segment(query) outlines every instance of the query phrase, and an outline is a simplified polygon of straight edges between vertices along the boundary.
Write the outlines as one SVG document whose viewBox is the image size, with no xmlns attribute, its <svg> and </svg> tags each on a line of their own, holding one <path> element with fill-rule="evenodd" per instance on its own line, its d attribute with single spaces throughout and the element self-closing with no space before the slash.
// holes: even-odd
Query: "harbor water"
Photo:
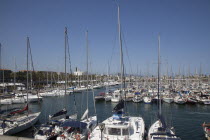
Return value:
<svg viewBox="0 0 210 140">
<path fill-rule="evenodd" d="M 190 105 L 186 104 L 184 105 L 180 105 L 173 103 L 169 104 L 164 102 L 162 105 L 162 112 L 168 125 L 174 127 L 176 135 L 180 137 L 183 140 L 192 140 L 190 139 L 199 140 L 205 140 L 204 133 L 202 127 L 202 122 L 210 122 L 210 105 L 200 105 L 202 104 Z M 30 110 L 34 112 L 41 111 L 41 115 L 39 121 L 36 125 L 44 123 L 48 121 L 48 116 L 64 108 L 68 110 L 69 115 L 73 114 L 77 111 L 79 119 L 85 111 L 87 107 L 87 94 L 88 96 L 88 101 L 89 115 L 94 115 L 94 111 L 93 96 L 92 91 L 87 91 L 89 92 L 77 93 L 73 94 L 59 97 L 48 97 L 44 98 L 40 103 L 33 103 L 29 105 Z M 157 110 L 157 106 L 155 103 L 149 104 L 129 102 L 126 102 L 126 111 L 129 115 L 134 116 L 142 116 L 145 122 L 147 130 L 148 130 L 150 126 L 156 119 Z M 112 115 L 112 109 L 115 107 L 116 103 L 101 101 L 96 101 L 96 113 L 98 117 L 98 121 L 101 122 Z M 19 136 L 28 137 L 32 137 L 32 132 L 33 134 L 32 128 L 29 129 L 14 135 Z M 21 105 L 15 104 L 17 105 L 13 105 L 1 106 L 1 110 L 6 109 L 17 107 L 22 107 L 25 105 Z M 105 87 L 100 89 L 94 89 L 94 95 L 105 91 Z M 76 108 L 74 107 L 76 103 Z"/>
</svg>

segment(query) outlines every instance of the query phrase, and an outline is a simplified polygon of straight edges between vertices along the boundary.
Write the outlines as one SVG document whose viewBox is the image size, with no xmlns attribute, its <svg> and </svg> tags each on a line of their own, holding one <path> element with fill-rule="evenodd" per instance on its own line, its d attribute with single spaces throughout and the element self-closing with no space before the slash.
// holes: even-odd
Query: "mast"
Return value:
<svg viewBox="0 0 210 140">
<path fill-rule="evenodd" d="M 122 46 L 121 31 L 120 16 L 120 9 L 118 5 L 118 29 L 119 33 L 118 36 L 119 34 L 119 39 L 120 53 L 120 61 L 121 75 L 121 92 L 123 89 L 123 53 Z"/>
<path fill-rule="evenodd" d="M 32 76 L 32 65 L 30 65 L 29 69 L 30 67 L 30 90 L 32 93 L 32 83 L 33 85 L 32 81 L 33 83 Z"/>
<path fill-rule="evenodd" d="M 65 27 L 65 96 L 66 94 L 67 83 L 67 79 L 66 66 L 66 50 L 67 46 L 66 48 L 67 42 L 67 27 Z"/>
<path fill-rule="evenodd" d="M 27 93 L 27 106 L 28 104 L 28 86 L 29 80 L 28 73 L 29 75 L 28 71 L 29 67 L 28 66 L 28 56 L 29 42 L 29 37 L 27 37 L 27 89 L 26 87 Z M 29 110 L 28 113 L 29 115 Z"/>
<path fill-rule="evenodd" d="M 159 91 L 160 87 L 160 35 L 158 35 L 158 96 L 159 110 L 159 116 L 161 116 L 161 106 L 160 93 L 160 89 Z"/>
<path fill-rule="evenodd" d="M 87 53 L 86 56 L 87 63 L 86 61 L 87 65 L 86 67 L 87 69 L 87 96 L 86 94 L 87 100 L 87 111 L 88 109 L 88 84 L 89 80 L 88 77 L 89 79 L 88 74 L 88 29 L 86 32 L 86 50 L 87 48 L 86 52 Z M 87 114 L 87 120 L 88 118 L 88 112 Z"/>
</svg>

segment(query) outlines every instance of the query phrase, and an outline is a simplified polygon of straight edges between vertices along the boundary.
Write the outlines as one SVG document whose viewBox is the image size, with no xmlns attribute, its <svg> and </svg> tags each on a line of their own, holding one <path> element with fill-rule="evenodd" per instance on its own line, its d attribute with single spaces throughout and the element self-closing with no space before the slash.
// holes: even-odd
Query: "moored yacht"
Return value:
<svg viewBox="0 0 210 140">
<path fill-rule="evenodd" d="M 187 103 L 190 104 L 196 104 L 198 102 L 195 98 L 191 97 L 188 97 L 187 99 Z"/>
<path fill-rule="evenodd" d="M 133 102 L 138 103 L 142 101 L 143 100 L 142 97 L 141 97 L 139 92 L 135 92 L 134 94 L 135 94 L 132 100 Z"/>
<path fill-rule="evenodd" d="M 147 96 L 143 97 L 143 99 L 144 103 L 149 104 L 153 101 L 152 100 L 151 97 Z"/>
<path fill-rule="evenodd" d="M 164 122 L 165 120 L 159 116 L 159 119 L 154 123 L 153 123 L 148 132 L 148 140 L 181 140 L 180 138 L 176 136 L 174 131 L 172 127 L 171 128 L 166 126 L 165 122 Z"/>
<path fill-rule="evenodd" d="M 185 104 L 186 103 L 186 99 L 180 96 L 176 96 L 174 99 L 174 102 L 177 104 Z"/>
<path fill-rule="evenodd" d="M 118 101 L 118 104 L 114 107 L 113 112 L 114 112 L 113 116 L 110 117 L 105 120 L 95 128 L 92 132 L 89 137 L 90 140 L 98 140 L 102 139 L 119 140 L 131 139 L 132 140 L 143 140 L 145 131 L 145 125 L 144 121 L 142 117 L 135 117 L 125 114 L 124 109 L 125 102 L 123 99 L 123 95 L 125 100 L 126 98 L 126 94 L 124 81 L 124 67 L 123 63 L 122 46 L 121 32 L 120 21 L 120 15 L 119 17 L 120 12 L 119 5 L 118 7 L 118 19 L 119 35 L 120 55 L 121 77 L 121 88 L 118 93 L 119 93 L 117 97 Z"/>
<path fill-rule="evenodd" d="M 0 105 L 7 105 L 12 104 L 12 99 L 10 98 L 3 98 L 1 99 L 0 100 Z"/>
<path fill-rule="evenodd" d="M 175 100 L 170 96 L 165 96 L 164 98 L 163 96 L 163 101 L 167 103 L 171 103 Z"/>
<path fill-rule="evenodd" d="M 160 35 L 158 38 L 158 90 L 157 94 L 158 100 L 158 112 L 157 119 L 158 117 L 157 121 L 154 122 L 149 129 L 148 134 L 148 140 L 181 140 L 180 138 L 176 136 L 174 132 L 173 127 L 167 126 L 166 122 L 165 121 L 164 116 L 162 114 L 160 95 Z"/>
<path fill-rule="evenodd" d="M 124 106 L 124 102 L 122 99 L 115 108 L 115 113 L 110 117 L 105 120 L 95 128 L 92 132 L 89 137 L 90 140 L 98 140 L 102 139 L 119 140 L 131 139 L 132 140 L 143 140 L 144 138 L 145 129 L 145 125 L 144 121 L 142 117 L 136 117 L 126 116 L 122 110 Z M 101 127 L 103 127 L 103 130 L 101 130 Z"/>
<path fill-rule="evenodd" d="M 40 112 L 34 113 L 29 112 L 29 108 L 28 91 L 29 76 L 28 69 L 28 56 L 30 45 L 29 39 L 27 36 L 27 98 L 27 102 L 26 106 L 22 109 L 14 110 L 16 111 L 11 112 L 5 116 L 1 117 L 0 124 L 0 135 L 11 135 L 22 131 L 26 129 L 31 127 L 32 126 L 38 121 L 40 114 Z"/>
<path fill-rule="evenodd" d="M 111 102 L 116 102 L 116 103 L 120 101 L 120 92 L 122 91 L 118 90 L 115 90 L 112 94 Z"/>
</svg>

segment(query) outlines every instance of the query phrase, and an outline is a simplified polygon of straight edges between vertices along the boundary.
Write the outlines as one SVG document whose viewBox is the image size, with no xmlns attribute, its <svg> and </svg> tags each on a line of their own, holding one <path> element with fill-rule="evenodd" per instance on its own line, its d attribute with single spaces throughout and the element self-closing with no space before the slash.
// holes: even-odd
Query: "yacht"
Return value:
<svg viewBox="0 0 210 140">
<path fill-rule="evenodd" d="M 158 112 L 157 119 L 158 117 L 157 121 L 154 122 L 149 129 L 148 134 L 148 140 L 181 140 L 180 138 L 176 136 L 174 131 L 173 127 L 167 126 L 166 122 L 165 121 L 164 117 L 162 113 L 161 105 L 160 94 L 160 35 L 158 38 L 158 90 L 157 94 L 158 100 Z"/>
<path fill-rule="evenodd" d="M 118 7 L 118 20 L 119 34 L 119 38 L 121 55 L 120 59 L 121 65 L 121 89 L 117 92 L 119 93 L 115 101 L 118 101 L 118 104 L 114 107 L 113 111 L 113 115 L 105 120 L 100 124 L 90 133 L 89 138 L 91 140 L 98 140 L 102 139 L 117 140 L 123 140 L 127 139 L 136 140 L 143 140 L 144 138 L 145 129 L 145 125 L 144 121 L 142 117 L 135 117 L 127 115 L 124 110 L 125 101 L 121 97 L 126 94 L 125 87 L 123 83 L 124 77 L 124 70 L 122 52 L 122 44 L 120 22 L 120 15 L 119 17 L 120 12 L 119 5 Z M 115 91 L 113 94 L 117 93 Z M 113 102 L 113 97 L 112 100 Z"/>
<path fill-rule="evenodd" d="M 118 90 L 115 90 L 112 94 L 111 102 L 115 102 L 116 103 L 120 101 L 120 92 L 122 91 Z"/>
<path fill-rule="evenodd" d="M 141 97 L 139 92 L 135 92 L 134 95 L 133 99 L 131 100 L 135 103 L 138 103 L 142 101 L 143 100 L 142 97 Z"/>
<path fill-rule="evenodd" d="M 29 44 L 29 39 L 27 36 L 27 98 L 27 102 L 26 106 L 22 109 L 20 109 L 13 111 L 8 114 L 4 115 L 6 116 L 1 116 L 0 125 L 0 135 L 11 135 L 22 131 L 33 126 L 38 120 L 40 115 L 40 112 L 34 113 L 29 112 L 28 88 L 29 88 L 28 85 L 29 78 L 28 71 L 28 54 L 30 47 L 29 48 L 30 42 Z"/>
<path fill-rule="evenodd" d="M 164 98 L 163 96 L 163 101 L 167 103 L 171 103 L 175 100 L 170 96 L 165 96 Z"/>
<path fill-rule="evenodd" d="M 105 120 L 100 124 L 90 133 L 89 140 L 98 140 L 102 139 L 119 140 L 131 139 L 132 140 L 142 140 L 144 139 L 145 129 L 145 125 L 144 121 L 142 117 L 133 117 L 125 115 L 121 107 L 125 106 L 124 105 L 124 101 L 122 99 L 115 108 L 119 108 L 118 109 L 114 109 L 115 111 L 115 113 L 110 117 Z M 104 127 L 102 131 L 101 128 L 101 127 Z"/>
<path fill-rule="evenodd" d="M 143 99 L 144 103 L 149 104 L 152 102 L 152 98 L 148 96 L 147 96 L 143 97 Z"/>
</svg>

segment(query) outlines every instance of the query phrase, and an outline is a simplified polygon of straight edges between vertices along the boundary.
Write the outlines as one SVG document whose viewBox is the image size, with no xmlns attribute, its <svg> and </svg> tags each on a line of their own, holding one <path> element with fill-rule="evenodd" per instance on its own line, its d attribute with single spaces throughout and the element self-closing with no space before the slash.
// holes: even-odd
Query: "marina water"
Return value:
<svg viewBox="0 0 210 140">
<path fill-rule="evenodd" d="M 199 140 L 205 140 L 204 133 L 201 125 L 204 122 L 209 122 L 210 118 L 210 105 L 203 105 L 199 104 L 193 105 L 183 104 L 185 105 L 180 105 L 173 103 L 169 104 L 164 102 L 162 105 L 162 111 L 164 115 L 165 113 L 166 119 L 166 123 L 174 127 L 176 131 L 176 135 L 180 137 L 183 140 L 192 140 L 190 139 Z M 86 92 L 81 93 L 77 93 L 69 95 L 58 97 L 47 97 L 42 99 L 44 100 L 39 103 L 31 103 L 29 107 L 31 111 L 36 112 L 41 110 L 41 115 L 39 121 L 36 125 L 44 123 L 48 121 L 48 116 L 60 110 L 65 107 L 68 111 L 68 114 L 72 114 L 76 111 L 78 112 L 78 118 L 80 118 L 85 111 L 87 107 L 86 102 L 86 96 L 89 95 L 89 114 L 92 115 L 94 114 L 94 107 L 93 100 L 92 91 Z M 127 113 L 133 116 L 142 116 L 145 122 L 147 131 L 150 126 L 156 119 L 157 110 L 157 106 L 155 103 L 149 104 L 129 102 L 126 102 L 127 106 L 126 107 Z M 96 104 L 96 109 L 99 122 L 101 122 L 112 115 L 112 109 L 115 107 L 116 103 L 102 101 L 98 101 Z M 33 129 L 31 128 L 17 134 L 15 135 L 19 136 L 28 137 L 32 137 Z M 21 105 L 15 104 L 17 105 L 11 105 L 1 106 L 1 110 L 6 109 L 17 107 L 22 107 L 25 105 Z M 100 89 L 94 89 L 94 93 L 95 95 L 101 92 L 105 92 L 105 87 Z M 74 108 L 74 98 L 76 105 L 76 110 Z M 116 85 L 115 89 L 119 88 Z"/>
</svg>

